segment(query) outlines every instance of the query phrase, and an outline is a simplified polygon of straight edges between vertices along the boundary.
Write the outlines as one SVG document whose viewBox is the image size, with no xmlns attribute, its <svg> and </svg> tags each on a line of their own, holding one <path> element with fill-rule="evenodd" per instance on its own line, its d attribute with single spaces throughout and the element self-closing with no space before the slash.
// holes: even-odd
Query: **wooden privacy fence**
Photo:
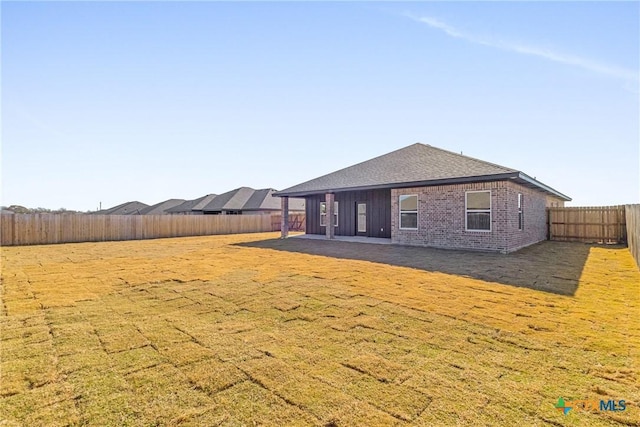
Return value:
<svg viewBox="0 0 640 427">
<path fill-rule="evenodd" d="M 289 231 L 306 231 L 306 218 L 305 214 L 289 214 Z M 272 231 L 281 231 L 281 220 L 282 216 L 278 214 L 271 215 L 272 221 Z"/>
<path fill-rule="evenodd" d="M 640 204 L 625 205 L 625 212 L 627 235 L 627 242 L 629 249 L 636 261 L 636 265 L 640 268 Z"/>
<path fill-rule="evenodd" d="M 174 237 L 262 232 L 272 231 L 272 215 L 119 215 L 45 214 L 16 214 L 10 215 L 2 214 L 0 218 L 0 245 L 4 246 L 82 242 L 135 240 Z"/>
<path fill-rule="evenodd" d="M 625 215 L 625 205 L 619 206 L 587 207 L 557 207 L 547 208 L 547 227 L 549 240 L 574 241 L 597 243 L 626 243 L 627 237 Z"/>
</svg>

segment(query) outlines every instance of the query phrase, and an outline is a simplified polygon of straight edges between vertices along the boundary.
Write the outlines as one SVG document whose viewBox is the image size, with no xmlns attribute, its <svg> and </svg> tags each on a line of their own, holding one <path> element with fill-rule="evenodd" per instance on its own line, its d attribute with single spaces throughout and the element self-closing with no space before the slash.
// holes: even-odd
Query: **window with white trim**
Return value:
<svg viewBox="0 0 640 427">
<path fill-rule="evenodd" d="M 466 192 L 465 203 L 465 226 L 467 231 L 491 231 L 491 192 L 487 190 L 488 191 L 470 191 Z"/>
<path fill-rule="evenodd" d="M 524 199 L 522 194 L 518 192 L 518 228 L 519 230 L 523 230 L 524 226 L 523 219 L 523 203 Z"/>
<path fill-rule="evenodd" d="M 327 215 L 326 208 L 326 202 L 320 202 L 320 226 L 325 226 L 327 225 L 326 216 Z M 333 224 L 334 228 L 338 226 L 338 202 L 334 201 Z"/>
<path fill-rule="evenodd" d="M 400 229 L 409 229 L 414 230 L 418 229 L 418 195 L 399 195 L 399 211 Z"/>
</svg>

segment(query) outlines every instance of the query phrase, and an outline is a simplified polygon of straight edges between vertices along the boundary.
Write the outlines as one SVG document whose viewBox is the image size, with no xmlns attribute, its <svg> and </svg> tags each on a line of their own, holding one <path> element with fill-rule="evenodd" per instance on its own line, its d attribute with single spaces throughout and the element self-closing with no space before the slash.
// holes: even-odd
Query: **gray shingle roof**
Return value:
<svg viewBox="0 0 640 427">
<path fill-rule="evenodd" d="M 205 206 L 213 200 L 218 195 L 214 194 L 209 194 L 203 198 L 197 203 L 194 205 L 192 209 L 198 211 L 202 211 L 204 207 Z"/>
<path fill-rule="evenodd" d="M 247 210 L 268 209 L 273 209 L 277 210 L 280 209 L 280 200 L 272 197 L 269 197 L 274 190 L 272 189 L 261 189 L 259 190 L 255 190 L 249 198 L 243 207 L 243 209 Z"/>
<path fill-rule="evenodd" d="M 301 196 L 320 193 L 372 188 L 395 188 L 420 184 L 421 185 L 460 182 L 470 182 L 477 180 L 517 178 L 523 175 L 529 185 L 537 186 L 541 189 L 569 200 L 569 198 L 513 169 L 420 143 L 416 143 L 409 146 L 302 183 L 275 193 L 276 195 Z"/>
<path fill-rule="evenodd" d="M 234 210 L 241 210 L 243 206 L 253 193 L 255 191 L 248 187 L 241 187 L 236 189 L 235 189 L 217 196 L 209 203 L 203 207 L 203 211 L 211 211 Z"/>
<path fill-rule="evenodd" d="M 241 187 L 214 197 L 214 199 L 200 209 L 206 212 L 235 210 L 233 211 L 280 210 L 281 206 L 279 197 L 271 197 L 275 190 L 270 188 L 257 190 L 247 187 Z M 304 200 L 298 199 L 291 199 L 289 209 L 293 211 L 304 211 Z"/>
<path fill-rule="evenodd" d="M 217 196 L 214 194 L 209 194 L 193 200 L 188 200 L 176 206 L 166 210 L 166 212 L 172 214 L 177 213 L 181 213 L 195 211 L 201 211 L 203 206 L 207 204 Z"/>
<path fill-rule="evenodd" d="M 148 207 L 141 210 L 139 214 L 146 215 L 162 215 L 166 214 L 166 210 L 181 204 L 186 201 L 183 199 L 171 199 L 164 201 Z"/>
<path fill-rule="evenodd" d="M 281 202 L 280 197 L 274 197 L 273 195 L 277 190 L 269 188 L 267 189 L 255 190 L 254 194 L 249 199 L 243 208 L 243 210 L 281 210 Z M 291 198 L 289 201 L 289 211 L 304 211 L 305 209 L 304 199 L 299 199 Z"/>
<path fill-rule="evenodd" d="M 104 215 L 133 215 L 140 214 L 140 212 L 150 206 L 146 204 L 138 201 L 129 201 L 116 206 L 106 209 L 94 212 L 91 214 Z"/>
</svg>

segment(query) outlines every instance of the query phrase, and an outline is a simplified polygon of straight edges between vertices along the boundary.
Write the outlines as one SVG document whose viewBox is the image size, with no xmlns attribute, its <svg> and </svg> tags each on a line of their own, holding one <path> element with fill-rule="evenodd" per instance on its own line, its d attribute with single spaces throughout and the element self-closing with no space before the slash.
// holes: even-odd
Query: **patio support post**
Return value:
<svg viewBox="0 0 640 427">
<path fill-rule="evenodd" d="M 289 197 L 284 195 L 281 199 L 281 238 L 283 239 L 288 237 L 289 227 Z"/>
<path fill-rule="evenodd" d="M 335 230 L 333 225 L 334 209 L 334 194 L 330 193 L 325 194 L 326 210 L 326 239 L 333 239 L 335 235 Z"/>
</svg>

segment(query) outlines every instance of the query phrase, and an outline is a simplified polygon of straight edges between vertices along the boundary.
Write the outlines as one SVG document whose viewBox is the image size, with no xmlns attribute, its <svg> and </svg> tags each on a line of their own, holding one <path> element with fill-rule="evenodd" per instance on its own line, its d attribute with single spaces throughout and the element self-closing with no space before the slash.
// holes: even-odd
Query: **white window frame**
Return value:
<svg viewBox="0 0 640 427">
<path fill-rule="evenodd" d="M 524 228 L 524 211 L 523 207 L 524 203 L 524 196 L 522 193 L 518 193 L 517 203 L 518 221 L 518 230 L 523 232 Z"/>
<path fill-rule="evenodd" d="M 326 201 L 322 201 L 321 203 L 320 201 L 320 226 L 322 227 L 326 227 Z M 339 205 L 338 201 L 334 201 L 334 223 L 335 221 L 334 227 L 338 227 L 338 209 Z M 325 213 L 322 212 L 322 206 L 325 205 Z M 324 219 L 324 225 L 323 222 L 323 217 Z"/>
<path fill-rule="evenodd" d="M 472 191 L 465 191 L 465 210 L 464 214 L 465 218 L 465 231 L 472 232 L 483 232 L 488 233 L 492 231 L 492 194 L 491 190 L 476 190 Z M 468 215 L 469 211 L 467 207 L 468 199 L 468 193 L 489 193 L 489 210 L 473 210 L 470 212 L 479 213 L 489 213 L 489 230 L 477 229 L 468 229 Z"/>
<path fill-rule="evenodd" d="M 419 198 L 417 194 L 402 194 L 404 195 L 399 195 L 398 200 L 398 207 L 399 211 L 398 216 L 398 224 L 400 230 L 418 230 L 419 224 L 419 211 L 418 207 L 419 205 Z M 416 227 L 414 228 L 406 227 L 402 227 L 402 213 L 416 213 Z M 416 197 L 416 210 L 402 210 L 401 203 L 402 199 L 407 197 Z"/>
</svg>

